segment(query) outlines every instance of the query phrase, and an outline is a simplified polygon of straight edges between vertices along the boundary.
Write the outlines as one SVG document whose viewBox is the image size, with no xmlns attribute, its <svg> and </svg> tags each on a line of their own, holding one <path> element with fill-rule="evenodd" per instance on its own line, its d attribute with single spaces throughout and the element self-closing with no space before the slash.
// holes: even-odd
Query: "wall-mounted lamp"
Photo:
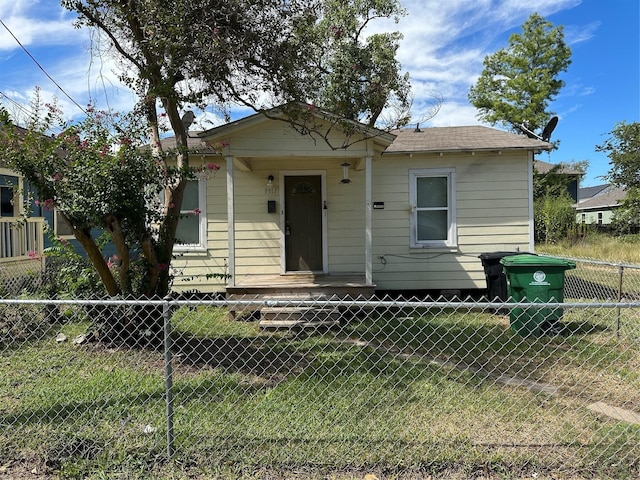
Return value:
<svg viewBox="0 0 640 480">
<path fill-rule="evenodd" d="M 343 177 L 341 181 L 341 183 L 350 183 L 351 181 L 349 178 L 349 169 L 350 165 L 349 163 L 345 161 L 341 166 L 343 167 Z"/>
<path fill-rule="evenodd" d="M 267 187 L 272 187 L 273 185 L 274 180 L 274 176 L 273 175 L 269 175 L 267 178 Z"/>
</svg>

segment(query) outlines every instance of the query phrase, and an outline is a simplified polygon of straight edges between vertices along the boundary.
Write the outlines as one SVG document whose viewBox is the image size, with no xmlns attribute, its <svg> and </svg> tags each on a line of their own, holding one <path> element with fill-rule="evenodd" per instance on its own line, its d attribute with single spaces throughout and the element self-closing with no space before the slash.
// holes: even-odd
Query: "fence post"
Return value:
<svg viewBox="0 0 640 480">
<path fill-rule="evenodd" d="M 618 281 L 618 296 L 617 300 L 619 304 L 622 301 L 623 289 L 623 280 L 624 266 L 619 264 L 618 268 L 618 272 L 619 276 Z M 621 308 L 619 307 L 617 308 L 616 329 L 616 336 L 618 337 L 620 336 L 621 320 Z"/>
<path fill-rule="evenodd" d="M 173 423 L 174 419 L 173 398 L 173 384 L 172 355 L 171 350 L 172 346 L 171 329 L 171 307 L 169 302 L 166 297 L 163 306 L 164 340 L 165 379 L 166 403 L 167 448 L 167 455 L 169 460 L 173 459 L 174 451 L 174 440 Z"/>
</svg>

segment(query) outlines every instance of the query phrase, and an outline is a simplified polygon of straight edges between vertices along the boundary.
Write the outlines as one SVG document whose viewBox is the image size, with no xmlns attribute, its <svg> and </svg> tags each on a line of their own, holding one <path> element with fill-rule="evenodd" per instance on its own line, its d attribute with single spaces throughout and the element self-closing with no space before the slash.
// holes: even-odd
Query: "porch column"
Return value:
<svg viewBox="0 0 640 480">
<path fill-rule="evenodd" d="M 365 281 L 367 285 L 373 285 L 372 274 L 372 170 L 372 156 L 365 156 L 365 203 L 366 207 L 365 220 Z"/>
<path fill-rule="evenodd" d="M 236 286 L 235 277 L 235 219 L 234 196 L 234 169 L 233 156 L 226 156 L 227 184 L 227 212 L 228 234 L 228 264 L 230 277 L 228 281 L 228 286 Z"/>
</svg>

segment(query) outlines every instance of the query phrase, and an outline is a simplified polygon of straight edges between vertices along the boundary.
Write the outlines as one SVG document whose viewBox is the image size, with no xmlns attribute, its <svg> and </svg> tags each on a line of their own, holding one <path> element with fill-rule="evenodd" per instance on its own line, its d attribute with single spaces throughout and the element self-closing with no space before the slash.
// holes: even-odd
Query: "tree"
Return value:
<svg viewBox="0 0 640 480">
<path fill-rule="evenodd" d="M 374 127 L 392 97 L 403 122 L 407 121 L 410 88 L 408 74 L 399 75 L 400 65 L 395 56 L 402 35 L 398 32 L 378 33 L 365 37 L 366 28 L 377 18 L 393 17 L 397 21 L 405 12 L 396 1 L 362 0 L 357 1 L 325 0 L 323 7 L 323 16 L 317 23 L 314 36 L 318 40 L 313 45 L 321 70 L 318 80 L 317 100 L 320 106 L 350 120 L 362 122 Z M 394 117 L 391 123 L 398 123 L 398 117 Z"/>
<path fill-rule="evenodd" d="M 142 148 L 146 140 L 144 133 L 136 124 L 133 116 L 119 119 L 117 131 L 112 128 L 113 118 L 106 114 L 89 108 L 87 119 L 77 124 L 66 122 L 55 105 L 47 105 L 45 115 L 33 114 L 27 129 L 13 128 L 6 111 L 0 111 L 0 142 L 2 149 L 0 164 L 23 175 L 26 182 L 38 193 L 34 203 L 50 210 L 55 208 L 58 218 L 65 222 L 86 253 L 109 295 L 140 296 L 152 296 L 156 293 L 158 273 L 167 269 L 158 260 L 154 228 L 163 217 L 158 202 L 162 188 L 179 177 L 188 178 L 190 172 L 167 168 L 152 157 L 148 149 Z M 95 228 L 105 231 L 116 250 L 118 260 L 116 266 L 103 256 L 99 239 L 93 237 Z M 52 137 L 47 134 L 54 129 L 61 132 Z M 31 199 L 27 198 L 26 205 L 28 211 Z M 39 105 L 34 104 L 35 111 L 40 112 Z"/>
<path fill-rule="evenodd" d="M 485 57 L 483 70 L 475 86 L 471 87 L 468 96 L 469 100 L 479 111 L 478 117 L 492 125 L 501 124 L 519 133 L 521 125 L 534 132 L 544 127 L 554 114 L 547 110 L 550 102 L 555 98 L 564 85 L 564 81 L 558 78 L 559 74 L 566 71 L 571 62 L 571 51 L 564 41 L 563 26 L 555 27 L 538 14 L 534 12 L 523 25 L 521 34 L 514 33 L 509 38 L 509 46 Z"/>
<path fill-rule="evenodd" d="M 340 62 L 333 62 L 333 55 L 341 52 L 342 44 L 319 49 L 323 42 L 321 35 L 326 29 L 323 19 L 328 7 L 352 5 L 351 1 L 297 0 L 177 0 L 170 2 L 152 2 L 137 0 L 62 0 L 62 6 L 78 13 L 77 27 L 94 27 L 104 34 L 111 49 L 121 61 L 121 79 L 136 91 L 140 100 L 134 116 L 144 119 L 152 162 L 144 156 L 135 157 L 134 147 L 139 147 L 138 137 L 129 134 L 130 124 L 105 125 L 95 112 L 89 112 L 87 121 L 75 126 L 62 124 L 63 134 L 39 147 L 35 139 L 22 144 L 32 155 L 19 155 L 18 146 L 14 152 L 21 162 L 13 165 L 27 178 L 36 176 L 42 167 L 52 179 L 57 172 L 47 170 L 46 162 L 55 159 L 53 163 L 67 181 L 77 175 L 67 168 L 74 166 L 80 173 L 84 164 L 95 167 L 83 173 L 92 176 L 88 183 L 97 185 L 102 178 L 112 197 L 129 199 L 127 217 L 114 205 L 107 208 L 102 202 L 79 204 L 76 197 L 87 193 L 81 183 L 67 182 L 63 191 L 58 183 L 33 181 L 42 199 L 50 200 L 62 211 L 100 276 L 109 296 L 132 292 L 127 274 L 119 282 L 110 276 L 90 227 L 106 228 L 125 259 L 125 251 L 139 246 L 145 260 L 145 287 L 136 293 L 147 296 L 164 296 L 169 292 L 171 263 L 186 182 L 194 174 L 189 162 L 186 128 L 181 113 L 187 106 L 224 105 L 240 103 L 260 111 L 281 103 L 287 103 L 286 119 L 310 133 L 301 103 L 321 97 L 328 81 L 342 81 L 350 75 L 332 76 Z M 393 41 L 381 41 L 354 58 L 376 72 L 379 63 L 386 76 L 363 75 L 360 66 L 351 72 L 365 85 L 387 82 L 395 69 Z M 346 36 L 359 39 L 369 19 L 398 11 L 396 0 L 382 0 L 373 2 L 356 2 L 359 21 L 342 25 Z M 147 198 L 140 197 L 144 184 L 162 187 L 164 202 L 155 223 L 158 231 L 150 234 L 148 222 L 150 212 L 144 208 Z M 368 104 L 360 97 L 353 100 L 355 107 L 333 112 L 339 117 L 345 111 L 359 112 L 367 108 L 377 116 L 396 87 L 390 87 Z M 173 152 L 162 151 L 161 142 L 161 116 L 165 116 L 178 145 Z M 49 111 L 43 122 L 33 120 L 31 127 L 34 139 L 46 134 L 56 114 Z M 138 174 L 126 169 L 150 168 Z M 57 150 L 65 160 L 61 163 L 54 157 Z M 112 155 L 110 141 L 120 146 Z M 328 107 L 338 107 L 327 100 Z"/>
<path fill-rule="evenodd" d="M 575 223 L 574 199 L 569 195 L 569 186 L 575 180 L 575 175 L 569 175 L 564 171 L 585 172 L 588 166 L 588 161 L 579 161 L 577 162 L 567 162 L 556 164 L 549 170 L 545 172 L 537 172 L 534 165 L 533 186 L 534 212 L 534 237 L 536 242 L 545 242 L 554 243 L 568 234 Z"/>
<path fill-rule="evenodd" d="M 547 193 L 544 194 L 534 200 L 534 234 L 536 242 L 540 242 L 555 243 L 566 236 L 575 223 L 575 210 L 572 199 L 566 191 L 562 193 L 557 194 Z"/>
<path fill-rule="evenodd" d="M 610 160 L 611 168 L 605 178 L 612 184 L 625 190 L 626 196 L 615 215 L 615 224 L 617 229 L 622 232 L 630 232 L 640 224 L 640 122 L 627 123 L 623 121 L 615 125 L 608 138 L 603 144 L 596 146 L 596 151 L 606 153 Z"/>
</svg>

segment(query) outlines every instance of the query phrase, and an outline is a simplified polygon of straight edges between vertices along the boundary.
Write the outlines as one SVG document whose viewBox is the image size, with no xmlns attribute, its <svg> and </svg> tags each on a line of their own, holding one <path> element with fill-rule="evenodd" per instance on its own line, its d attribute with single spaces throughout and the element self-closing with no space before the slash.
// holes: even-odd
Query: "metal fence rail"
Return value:
<svg viewBox="0 0 640 480">
<path fill-rule="evenodd" d="M 636 478 L 640 473 L 640 304 L 634 301 L 577 301 L 571 293 L 563 303 L 499 303 L 373 299 L 341 299 L 317 301 L 263 300 L 251 296 L 232 302 L 217 300 L 100 301 L 0 299 L 0 474 L 18 479 L 21 473 L 77 478 L 135 475 L 142 478 L 363 478 L 367 474 L 380 478 L 463 478 L 496 475 L 539 478 Z M 518 321 L 543 322 L 563 311 L 552 334 L 521 336 L 510 325 Z M 230 320 L 228 311 L 245 311 L 240 320 Z"/>
<path fill-rule="evenodd" d="M 627 264 L 584 259 L 563 257 L 576 263 L 576 270 L 567 270 L 565 282 L 565 298 L 584 299 L 591 299 L 597 301 L 613 300 L 618 301 L 640 301 L 640 266 Z"/>
</svg>

